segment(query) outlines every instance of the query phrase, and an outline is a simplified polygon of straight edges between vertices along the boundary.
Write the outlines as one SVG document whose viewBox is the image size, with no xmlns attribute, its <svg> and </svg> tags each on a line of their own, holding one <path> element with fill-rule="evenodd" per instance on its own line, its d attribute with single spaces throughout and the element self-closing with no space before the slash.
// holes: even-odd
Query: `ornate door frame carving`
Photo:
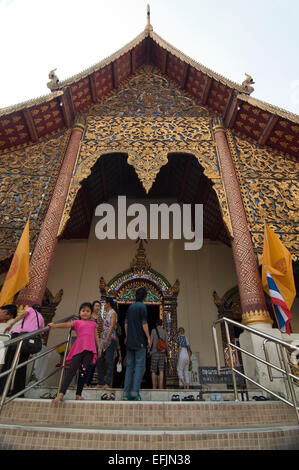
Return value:
<svg viewBox="0 0 299 470">
<path fill-rule="evenodd" d="M 172 382 L 176 377 L 176 363 L 177 347 L 174 338 L 177 331 L 177 299 L 179 292 L 179 282 L 177 279 L 172 287 L 170 283 L 163 275 L 152 269 L 150 263 L 147 261 L 142 239 L 140 240 L 136 255 L 129 269 L 122 272 L 113 277 L 107 284 L 102 276 L 99 285 L 102 297 L 109 295 L 114 296 L 118 303 L 133 303 L 135 300 L 135 290 L 140 287 L 146 287 L 148 294 L 144 304 L 159 305 L 159 314 L 163 323 L 163 327 L 168 331 L 169 345 L 169 359 L 167 375 L 168 382 Z"/>
</svg>

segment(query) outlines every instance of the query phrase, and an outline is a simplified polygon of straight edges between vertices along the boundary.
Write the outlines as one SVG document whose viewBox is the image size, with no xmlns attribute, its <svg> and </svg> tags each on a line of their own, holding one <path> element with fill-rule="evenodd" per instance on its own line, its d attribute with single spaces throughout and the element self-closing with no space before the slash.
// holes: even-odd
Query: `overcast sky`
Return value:
<svg viewBox="0 0 299 470">
<path fill-rule="evenodd" d="M 0 91 L 0 109 L 48 94 L 48 72 L 56 67 L 58 79 L 63 80 L 99 62 L 124 46 L 142 32 L 146 24 L 146 4 L 151 4 L 151 23 L 155 32 L 168 42 L 193 59 L 229 79 L 240 84 L 245 79 L 245 71 L 254 77 L 255 90 L 252 96 L 299 115 L 299 63 L 298 59 L 299 33 L 299 0 L 293 0 L 180 0 L 0 0 L 0 34 L 1 56 Z"/>
</svg>

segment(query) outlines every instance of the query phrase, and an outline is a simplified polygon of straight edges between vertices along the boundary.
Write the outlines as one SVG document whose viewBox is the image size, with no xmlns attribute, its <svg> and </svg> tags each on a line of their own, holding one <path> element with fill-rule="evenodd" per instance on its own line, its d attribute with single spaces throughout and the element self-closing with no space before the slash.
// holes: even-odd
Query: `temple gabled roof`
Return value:
<svg viewBox="0 0 299 470">
<path fill-rule="evenodd" d="M 288 154 L 299 159 L 299 116 L 263 102 L 250 96 L 245 87 L 231 81 L 196 62 L 173 47 L 154 32 L 149 23 L 144 31 L 132 41 L 113 55 L 80 73 L 51 87 L 52 94 L 14 106 L 0 110 L 0 154 L 16 150 L 54 135 L 72 126 L 75 116 L 87 111 L 91 107 L 108 96 L 143 65 L 149 63 L 153 64 L 170 80 L 183 90 L 198 104 L 206 107 L 217 116 L 222 117 L 227 128 L 256 143 Z"/>
</svg>

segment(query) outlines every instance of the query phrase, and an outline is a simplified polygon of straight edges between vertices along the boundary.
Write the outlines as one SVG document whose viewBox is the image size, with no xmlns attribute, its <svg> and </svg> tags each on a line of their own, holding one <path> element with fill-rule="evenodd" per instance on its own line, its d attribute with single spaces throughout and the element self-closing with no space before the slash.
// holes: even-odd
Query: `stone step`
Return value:
<svg viewBox="0 0 299 470">
<path fill-rule="evenodd" d="M 73 449 L 120 450 L 196 450 L 203 449 L 234 450 L 299 449 L 299 428 L 295 411 L 287 405 L 278 401 L 193 401 L 170 401 L 173 394 L 178 394 L 182 398 L 187 394 L 196 396 L 200 391 L 162 390 L 158 391 L 142 390 L 141 394 L 144 400 L 137 402 L 121 401 L 122 390 L 113 390 L 116 396 L 116 401 L 101 400 L 102 395 L 107 391 L 85 389 L 83 395 L 87 398 L 83 401 L 73 401 L 75 390 L 68 390 L 64 402 L 54 405 L 51 399 L 29 398 L 17 398 L 4 406 L 0 415 L 0 448 L 4 449 L 67 450 Z M 34 395 L 45 393 L 45 389 L 37 388 L 29 392 Z M 55 394 L 56 389 L 48 389 L 47 393 Z"/>
<path fill-rule="evenodd" d="M 4 406 L 0 415 L 0 423 L 4 424 L 29 426 L 27 425 L 52 426 L 73 428 L 82 427 L 99 429 L 138 430 L 202 430 L 274 427 L 281 426 L 298 426 L 295 410 L 287 405 L 277 401 L 255 402 L 156 402 L 97 401 L 87 400 L 83 401 L 67 400 L 55 405 L 49 399 L 25 399 L 19 398 L 8 403 Z"/>
<path fill-rule="evenodd" d="M 167 455 L 167 451 L 175 450 L 178 454 L 182 453 L 184 459 L 188 457 L 188 451 L 193 450 L 297 450 L 299 446 L 299 426 L 293 426 L 269 428 L 235 429 L 169 431 L 151 431 L 141 430 L 137 432 L 133 430 L 116 430 L 76 428 L 53 428 L 41 426 L 28 426 L 0 425 L 1 436 L 0 441 L 0 449 L 5 450 L 106 450 L 115 451 L 107 455 L 106 459 L 115 457 L 117 452 L 125 450 L 154 450 L 160 454 Z"/>
<path fill-rule="evenodd" d="M 162 389 L 158 390 L 148 389 L 143 389 L 139 391 L 143 401 L 161 402 L 162 401 L 171 401 L 173 395 L 179 395 L 181 401 L 186 397 L 193 396 L 195 400 L 201 399 L 201 401 L 234 401 L 234 394 L 233 390 L 218 389 L 208 388 L 204 390 L 199 388 L 186 390 L 178 389 Z M 101 398 L 104 394 L 114 392 L 116 400 L 121 400 L 123 395 L 123 389 L 117 389 L 117 388 L 106 390 L 87 387 L 83 389 L 83 397 L 88 400 L 101 400 Z M 25 393 L 25 398 L 39 398 L 45 395 L 54 395 L 57 391 L 57 387 L 49 387 L 37 386 L 39 387 L 34 387 Z M 238 397 L 240 401 L 247 400 L 247 397 L 251 397 L 255 395 L 261 395 L 261 389 L 251 389 L 248 394 L 244 391 L 238 393 Z M 66 399 L 74 399 L 75 395 L 75 387 L 71 386 L 66 393 Z"/>
</svg>

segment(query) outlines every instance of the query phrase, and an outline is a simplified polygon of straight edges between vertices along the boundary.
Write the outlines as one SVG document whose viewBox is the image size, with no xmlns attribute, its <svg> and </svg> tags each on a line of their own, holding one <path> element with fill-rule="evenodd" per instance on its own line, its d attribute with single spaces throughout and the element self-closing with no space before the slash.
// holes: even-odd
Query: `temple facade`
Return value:
<svg viewBox="0 0 299 470">
<path fill-rule="evenodd" d="M 20 305 L 41 304 L 46 321 L 56 321 L 78 312 L 80 303 L 98 299 L 109 293 L 118 300 L 120 324 L 129 304 L 133 302 L 135 289 L 144 285 L 148 292 L 146 303 L 151 327 L 159 317 L 168 331 L 171 363 L 175 366 L 176 352 L 175 334 L 179 326 L 184 327 L 200 366 L 215 365 L 211 328 L 213 321 L 222 316 L 281 336 L 269 301 L 262 289 L 259 260 L 263 247 L 264 221 L 273 228 L 292 255 L 297 294 L 299 283 L 299 177 L 299 117 L 251 97 L 253 80 L 248 76 L 240 86 L 184 55 L 156 34 L 149 21 L 145 30 L 133 41 L 104 61 L 64 81 L 60 81 L 53 70 L 50 74 L 50 95 L 0 111 L 0 175 L 1 181 L 0 260 L 1 278 L 3 282 L 19 238 L 30 213 L 30 282 L 15 300 Z M 132 218 L 126 209 L 136 203 L 142 205 L 149 215 L 151 205 L 174 205 L 184 215 L 184 206 L 190 208 L 190 231 L 196 227 L 196 206 L 203 205 L 203 243 L 199 250 L 186 249 L 187 236 L 174 237 L 171 223 L 169 238 L 152 237 L 148 219 L 147 231 L 135 239 L 119 236 L 120 215 L 125 215 L 127 226 Z M 97 228 L 100 218 L 97 207 L 108 203 L 117 218 L 114 238 L 98 239 Z M 299 300 L 297 295 L 292 308 L 292 339 L 299 338 Z M 126 202 L 125 212 L 119 210 L 119 196 Z M 176 371 L 167 374 L 170 382 L 175 380 Z M 48 365 L 54 365 L 57 358 L 51 357 Z"/>
</svg>

